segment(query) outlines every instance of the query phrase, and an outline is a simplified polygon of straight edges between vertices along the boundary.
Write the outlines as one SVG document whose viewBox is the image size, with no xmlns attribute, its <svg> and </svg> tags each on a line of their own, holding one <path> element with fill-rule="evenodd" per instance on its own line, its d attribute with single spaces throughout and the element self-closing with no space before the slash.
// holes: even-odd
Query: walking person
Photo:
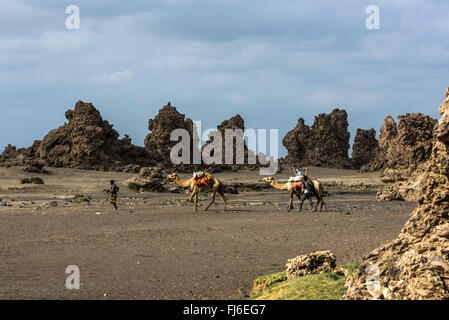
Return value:
<svg viewBox="0 0 449 320">
<path fill-rule="evenodd" d="M 119 189 L 120 188 L 116 185 L 114 180 L 110 180 L 110 189 L 106 191 L 108 192 L 106 193 L 111 193 L 110 202 L 114 207 L 115 210 L 118 210 L 117 203 L 117 196 Z"/>
<path fill-rule="evenodd" d="M 299 212 L 303 211 L 302 210 L 303 204 L 305 200 L 308 200 L 311 207 L 311 212 L 313 209 L 313 200 L 312 198 L 314 194 L 313 189 L 313 187 L 310 182 L 303 178 L 302 181 L 303 194 L 300 201 L 300 205 Z"/>
</svg>

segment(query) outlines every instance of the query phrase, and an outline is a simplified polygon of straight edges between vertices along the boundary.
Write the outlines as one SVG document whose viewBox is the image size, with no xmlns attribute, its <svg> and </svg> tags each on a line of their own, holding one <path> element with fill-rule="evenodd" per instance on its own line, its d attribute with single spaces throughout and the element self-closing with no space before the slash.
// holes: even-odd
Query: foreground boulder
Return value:
<svg viewBox="0 0 449 320">
<path fill-rule="evenodd" d="M 350 134 L 348 128 L 347 114 L 345 110 L 334 109 L 331 114 L 321 114 L 315 117 L 314 123 L 311 128 L 305 124 L 304 119 L 300 118 L 295 128 L 286 134 L 283 140 L 283 145 L 289 151 L 284 161 L 289 165 L 298 167 L 305 166 L 314 166 L 336 168 L 348 168 L 352 167 L 348 155 Z"/>
<path fill-rule="evenodd" d="M 446 98 L 439 110 L 441 118 L 434 130 L 435 139 L 430 158 L 424 170 L 426 174 L 422 195 L 419 200 L 419 205 L 403 228 L 398 238 L 376 249 L 363 259 L 364 260 L 356 272 L 346 282 L 347 292 L 343 299 L 449 299 L 449 87 L 446 91 Z"/>
<path fill-rule="evenodd" d="M 319 251 L 317 252 L 299 256 L 293 259 L 287 260 L 286 265 L 287 270 L 286 274 L 288 279 L 294 278 L 300 276 L 311 274 L 327 272 L 333 272 L 336 267 L 336 258 L 331 251 Z"/>
</svg>

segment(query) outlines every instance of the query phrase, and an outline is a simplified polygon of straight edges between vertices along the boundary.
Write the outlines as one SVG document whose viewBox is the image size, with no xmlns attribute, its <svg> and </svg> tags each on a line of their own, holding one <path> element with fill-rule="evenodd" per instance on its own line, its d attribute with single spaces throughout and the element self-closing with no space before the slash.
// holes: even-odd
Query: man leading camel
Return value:
<svg viewBox="0 0 449 320">
<path fill-rule="evenodd" d="M 311 181 L 308 177 L 308 168 L 306 168 L 305 174 L 301 169 L 293 168 L 296 176 L 289 179 L 289 180 L 293 185 L 295 189 L 301 189 L 302 197 L 301 195 L 299 212 L 303 212 L 302 211 L 303 204 L 305 200 L 308 200 L 312 211 L 313 209 L 313 196 L 315 196 L 315 190 L 314 186 Z"/>
<path fill-rule="evenodd" d="M 269 184 L 276 189 L 281 190 L 285 190 L 289 192 L 290 198 L 288 208 L 288 213 L 293 207 L 293 197 L 295 196 L 301 201 L 301 197 L 303 194 L 302 183 L 300 182 L 293 183 L 290 181 L 286 183 L 282 184 L 276 182 L 273 177 L 267 177 L 260 180 Z M 321 212 L 324 204 L 324 192 L 321 183 L 315 179 L 310 179 L 313 187 L 313 194 L 310 195 L 317 197 L 317 202 L 314 211 L 317 211 L 319 204 Z M 305 201 L 308 198 L 304 198 Z"/>
<path fill-rule="evenodd" d="M 313 209 L 313 203 L 314 189 L 310 182 L 305 179 L 304 176 L 301 176 L 299 182 L 300 180 L 301 185 L 300 186 L 302 189 L 302 193 L 303 193 L 300 201 L 300 205 L 299 212 L 302 212 L 303 205 L 305 200 L 308 200 L 311 208 L 311 212 Z"/>
</svg>

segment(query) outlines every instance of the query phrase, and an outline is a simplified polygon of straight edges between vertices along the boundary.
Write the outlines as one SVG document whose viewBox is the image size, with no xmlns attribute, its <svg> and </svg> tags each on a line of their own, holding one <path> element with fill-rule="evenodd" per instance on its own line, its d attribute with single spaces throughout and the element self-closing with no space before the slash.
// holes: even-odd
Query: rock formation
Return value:
<svg viewBox="0 0 449 320">
<path fill-rule="evenodd" d="M 333 272 L 336 267 L 336 258 L 334 254 L 330 251 L 319 251 L 314 253 L 303 255 L 296 257 L 297 258 L 287 260 L 286 265 L 287 270 L 286 271 L 287 278 L 289 279 L 310 274 L 328 272 Z"/>
<path fill-rule="evenodd" d="M 52 130 L 41 140 L 35 141 L 31 147 L 18 149 L 14 146 L 8 145 L 0 156 L 0 166 L 19 166 L 30 172 L 45 172 L 44 166 L 131 172 L 139 172 L 140 168 L 159 164 L 178 172 L 188 172 L 206 166 L 213 172 L 225 170 L 238 170 L 241 165 L 215 165 L 195 164 L 193 160 L 194 153 L 199 154 L 198 146 L 194 146 L 194 141 L 199 142 L 196 130 L 194 130 L 193 121 L 177 111 L 170 103 L 160 109 L 155 118 L 149 120 L 148 128 L 152 132 L 145 137 L 145 148 L 132 145 L 131 139 L 127 134 L 120 140 L 119 135 L 107 121 L 103 120 L 99 112 L 92 104 L 78 101 L 75 106 L 74 110 L 69 110 L 65 113 L 68 122 L 56 129 Z M 170 155 L 173 146 L 177 145 L 179 141 L 170 141 L 171 133 L 177 129 L 185 129 L 189 135 L 190 155 L 188 163 L 175 164 L 171 162 Z M 239 114 L 230 119 L 222 122 L 217 128 L 224 138 L 226 129 L 244 129 L 244 122 Z M 246 146 L 243 138 L 245 168 L 256 168 L 258 165 L 248 165 L 248 155 L 253 153 Z M 233 162 L 235 163 L 236 138 L 234 136 L 233 151 Z M 223 161 L 225 155 L 224 139 L 222 149 Z M 206 144 L 211 143 L 210 139 Z"/>
<path fill-rule="evenodd" d="M 221 156 L 221 160 L 222 164 L 213 165 L 213 171 L 228 170 L 228 169 L 235 170 L 244 166 L 245 168 L 250 167 L 256 167 L 256 164 L 252 164 L 248 164 L 248 155 L 256 157 L 256 162 L 257 164 L 257 158 L 252 151 L 248 149 L 247 145 L 243 136 L 243 133 L 245 129 L 244 122 L 243 118 L 238 114 L 223 122 L 217 126 L 217 131 L 220 135 L 222 140 Z M 237 130 L 241 130 L 242 135 L 233 136 L 233 139 L 228 141 L 229 145 L 226 147 L 226 130 Z M 243 163 L 237 164 L 237 147 L 239 143 L 242 145 L 243 155 Z M 232 151 L 232 164 L 225 164 L 226 159 L 225 156 L 226 148 Z M 206 141 L 202 148 L 202 152 L 215 140 L 210 134 L 208 141 Z M 215 153 L 212 151 L 210 154 L 212 157 Z M 237 135 L 237 131 L 233 131 L 236 133 Z"/>
<path fill-rule="evenodd" d="M 299 167 L 302 166 L 315 166 L 339 168 L 345 168 L 352 167 L 348 155 L 350 134 L 348 128 L 347 114 L 345 110 L 334 109 L 331 114 L 321 114 L 315 117 L 314 123 L 311 128 L 305 124 L 304 119 L 300 118 L 295 128 L 286 134 L 283 140 L 283 144 L 288 151 L 288 154 L 285 160 L 287 164 Z"/>
<path fill-rule="evenodd" d="M 164 171 L 162 167 L 157 166 L 155 167 L 142 167 L 140 170 L 138 175 L 126 181 L 128 187 L 141 191 L 162 192 L 173 192 L 175 193 L 182 192 L 182 188 L 174 184 L 169 180 L 166 177 L 169 172 L 168 171 Z"/>
<path fill-rule="evenodd" d="M 389 115 L 384 119 L 384 122 L 380 129 L 380 133 L 379 137 L 378 146 L 373 157 L 370 162 L 361 167 L 361 172 L 372 172 L 381 170 L 384 166 L 386 161 L 385 156 L 389 147 L 397 135 L 397 125 L 394 119 Z"/>
<path fill-rule="evenodd" d="M 118 170 L 122 167 L 130 164 L 147 165 L 153 163 L 144 148 L 131 145 L 131 140 L 127 135 L 122 140 L 118 139 L 119 135 L 107 121 L 103 120 L 98 110 L 90 103 L 78 101 L 75 106 L 74 110 L 69 110 L 64 114 L 69 122 L 56 129 L 52 130 L 40 141 L 36 141 L 31 148 L 17 149 L 9 145 L 1 156 L 0 161 L 3 165 L 25 165 L 32 161 L 38 161 L 46 166 L 85 169 Z"/>
<path fill-rule="evenodd" d="M 33 167 L 37 166 L 43 170 L 43 164 L 38 158 L 37 153 L 37 149 L 41 141 L 36 140 L 31 147 L 17 149 L 16 147 L 9 144 L 5 147 L 4 151 L 0 156 L 0 166 L 8 167 L 13 166 L 18 166 L 24 168 L 24 169 L 30 166 Z"/>
<path fill-rule="evenodd" d="M 399 200 L 416 201 L 421 193 L 423 174 L 426 163 L 430 158 L 432 147 L 434 143 L 433 131 L 437 121 L 429 116 L 417 113 L 398 116 L 399 121 L 397 125 L 391 116 L 386 117 L 380 131 L 379 146 L 372 162 L 361 168 L 361 172 L 381 170 L 380 176 L 382 181 L 389 184 L 387 188 L 379 193 L 378 200 Z"/>
<path fill-rule="evenodd" d="M 347 292 L 343 299 L 449 299 L 449 149 L 449 87 L 446 91 L 446 98 L 439 110 L 441 117 L 433 132 L 435 138 L 429 159 L 424 168 L 426 175 L 423 192 L 419 200 L 419 205 L 403 228 L 398 238 L 376 249 L 366 257 L 358 269 L 346 282 Z M 404 135 L 402 142 L 413 137 L 409 135 Z M 426 150 L 422 150 L 418 155 L 424 155 Z M 417 144 L 423 141 L 418 139 Z M 403 129 L 398 128 L 398 133 Z"/>
<path fill-rule="evenodd" d="M 152 132 L 145 137 L 145 149 L 153 156 L 156 161 L 167 165 L 171 164 L 170 155 L 171 148 L 176 145 L 179 141 L 170 141 L 170 138 L 173 131 L 177 129 L 184 129 L 189 133 L 190 139 L 190 164 L 192 163 L 193 151 L 194 146 L 193 141 L 194 135 L 198 134 L 193 129 L 193 121 L 177 111 L 176 107 L 171 106 L 170 101 L 168 104 L 159 110 L 159 112 L 154 119 L 149 119 L 148 129 Z"/>
<path fill-rule="evenodd" d="M 360 169 L 364 165 L 368 164 L 370 162 L 375 158 L 379 143 L 376 137 L 376 132 L 374 129 L 366 130 L 361 129 L 357 129 L 356 135 L 354 140 L 352 156 L 351 160 L 354 168 Z"/>
</svg>

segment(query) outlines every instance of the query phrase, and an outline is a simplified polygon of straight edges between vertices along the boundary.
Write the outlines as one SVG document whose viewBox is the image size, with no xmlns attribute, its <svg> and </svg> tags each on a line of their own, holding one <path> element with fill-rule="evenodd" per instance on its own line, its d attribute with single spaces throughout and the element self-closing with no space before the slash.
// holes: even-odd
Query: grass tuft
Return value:
<svg viewBox="0 0 449 320">
<path fill-rule="evenodd" d="M 344 286 L 348 276 L 354 272 L 360 264 L 358 263 L 345 265 L 339 266 L 339 268 L 345 270 L 345 274 L 330 273 L 314 274 L 295 278 L 287 280 L 286 272 L 282 272 L 260 277 L 253 281 L 253 289 L 249 297 L 254 300 L 339 300 L 345 294 L 346 290 Z"/>
<path fill-rule="evenodd" d="M 91 196 L 85 196 L 81 194 L 75 194 L 74 199 L 75 202 L 78 203 L 84 202 L 91 203 L 89 202 L 93 199 L 92 198 Z"/>
</svg>

